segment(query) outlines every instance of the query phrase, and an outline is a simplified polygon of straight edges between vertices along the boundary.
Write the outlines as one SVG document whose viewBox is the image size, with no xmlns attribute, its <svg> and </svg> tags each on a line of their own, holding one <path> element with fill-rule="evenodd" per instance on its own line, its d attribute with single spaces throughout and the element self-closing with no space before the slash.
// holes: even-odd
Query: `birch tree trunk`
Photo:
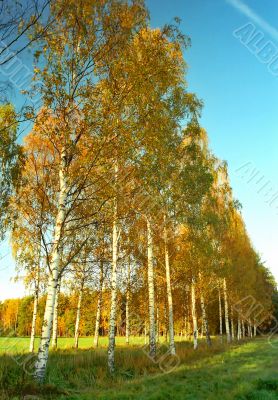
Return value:
<svg viewBox="0 0 278 400">
<path fill-rule="evenodd" d="M 83 296 L 84 284 L 84 280 L 83 278 L 81 285 L 78 300 L 77 311 L 76 315 L 75 332 L 75 337 L 74 346 L 76 350 L 78 348 L 79 340 L 79 333 L 80 319 L 82 300 Z"/>
<path fill-rule="evenodd" d="M 254 331 L 253 334 L 255 338 L 257 335 L 257 329 L 255 321 L 254 322 Z"/>
<path fill-rule="evenodd" d="M 43 382 L 45 376 L 49 350 L 50 339 L 53 322 L 53 314 L 57 288 L 59 277 L 60 255 L 61 250 L 60 246 L 66 214 L 66 203 L 68 191 L 68 188 L 66 172 L 66 153 L 64 148 L 62 154 L 59 175 L 60 190 L 57 214 L 55 225 L 54 234 L 53 246 L 50 259 L 51 259 L 50 266 L 50 274 L 48 282 L 47 294 L 45 310 L 42 328 L 41 340 L 39 348 L 37 361 L 35 365 L 35 371 L 34 375 L 37 381 Z"/>
<path fill-rule="evenodd" d="M 249 336 L 251 339 L 253 335 L 251 321 L 249 318 L 248 323 L 248 330 Z"/>
<path fill-rule="evenodd" d="M 164 218 L 164 242 L 165 260 L 166 274 L 167 296 L 168 301 L 169 327 L 169 342 L 170 340 L 169 346 L 170 354 L 175 356 L 176 352 L 174 338 L 174 328 L 173 307 L 172 295 L 171 282 L 170 263 L 169 259 L 168 242 L 167 234 L 166 221 L 165 215 Z"/>
<path fill-rule="evenodd" d="M 128 265 L 127 278 L 126 297 L 126 308 L 125 312 L 126 322 L 126 333 L 125 331 L 126 337 L 126 344 L 129 344 L 130 328 L 129 312 L 130 294 L 130 261 L 129 259 Z"/>
<path fill-rule="evenodd" d="M 223 325 L 222 308 L 222 302 L 221 297 L 220 282 L 218 287 L 219 303 L 219 331 L 221 340 L 221 344 L 223 341 Z"/>
<path fill-rule="evenodd" d="M 39 294 L 40 276 L 40 256 L 39 254 L 38 266 L 37 266 L 35 282 L 34 301 L 33 310 L 33 314 L 31 332 L 30 345 L 29 350 L 32 354 L 34 351 L 34 346 L 36 330 L 36 326 L 38 307 Z"/>
<path fill-rule="evenodd" d="M 211 344 L 211 339 L 210 337 L 208 321 L 207 316 L 205 303 L 203 294 L 201 291 L 201 301 L 202 317 L 204 328 L 206 336 L 206 341 L 208 346 L 210 347 L 212 343 Z"/>
<path fill-rule="evenodd" d="M 195 281 L 195 277 L 192 277 L 191 292 L 192 310 L 193 331 L 193 333 L 194 349 L 196 350 L 198 346 L 198 327 L 196 311 L 196 296 Z"/>
<path fill-rule="evenodd" d="M 61 279 L 60 278 L 57 284 L 57 288 L 54 307 L 53 323 L 52 342 L 52 348 L 55 349 L 57 348 L 58 327 L 58 313 L 59 299 L 61 283 Z"/>
<path fill-rule="evenodd" d="M 242 337 L 241 330 L 241 322 L 239 317 L 238 319 L 238 331 L 237 336 L 238 340 L 241 340 L 241 335 Z"/>
<path fill-rule="evenodd" d="M 224 300 L 225 318 L 225 325 L 227 338 L 227 342 L 229 343 L 231 342 L 231 338 L 229 320 L 229 309 L 228 304 L 227 293 L 226 278 L 224 278 L 223 281 Z"/>
<path fill-rule="evenodd" d="M 112 239 L 112 262 L 111 285 L 111 304 L 110 309 L 109 332 L 108 357 L 108 369 L 111 375 L 115 372 L 115 332 L 116 318 L 117 296 L 117 271 L 118 249 L 118 225 L 117 221 L 118 215 L 118 200 L 116 195 L 114 199 L 114 214 L 113 218 Z M 116 162 L 115 167 L 115 180 L 117 186 L 118 170 L 118 166 Z"/>
<path fill-rule="evenodd" d="M 103 262 L 101 262 L 100 269 L 100 282 L 98 298 L 97 306 L 96 321 L 95 326 L 94 345 L 95 348 L 98 347 L 99 337 L 100 320 L 101 318 L 102 305 L 103 285 L 104 278 L 103 275 Z"/>
<path fill-rule="evenodd" d="M 241 324 L 242 328 L 242 337 L 245 338 L 245 325 L 243 319 Z"/>
<path fill-rule="evenodd" d="M 147 247 L 148 269 L 148 281 L 149 303 L 149 355 L 154 358 L 156 354 L 156 340 L 155 307 L 154 281 L 154 276 L 153 253 L 153 240 L 152 235 L 151 224 L 149 218 L 147 218 Z"/>
<path fill-rule="evenodd" d="M 233 318 L 233 309 L 231 306 L 231 340 L 234 341 L 235 335 L 234 319 Z"/>
</svg>

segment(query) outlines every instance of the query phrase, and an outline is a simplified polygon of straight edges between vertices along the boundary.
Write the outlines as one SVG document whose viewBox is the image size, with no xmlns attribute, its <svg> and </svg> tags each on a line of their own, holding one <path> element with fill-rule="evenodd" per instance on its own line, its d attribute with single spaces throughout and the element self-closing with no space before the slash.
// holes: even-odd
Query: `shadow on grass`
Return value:
<svg viewBox="0 0 278 400">
<path fill-rule="evenodd" d="M 78 350 L 68 349 L 51 352 L 45 385 L 41 386 L 34 384 L 32 376 L 29 372 L 32 368 L 23 368 L 7 355 L 0 357 L 0 380 L 1 400 L 12 399 L 65 399 L 72 400 L 107 399 L 122 400 L 130 399 L 139 400 L 186 400 L 215 400 L 222 399 L 255 400 L 278 399 L 276 383 L 278 352 L 270 347 L 266 341 L 258 340 L 241 345 L 230 346 L 228 352 L 226 346 L 215 340 L 211 349 L 206 348 L 205 343 L 201 343 L 198 351 L 193 351 L 191 343 L 185 342 L 177 343 L 177 350 L 181 363 L 173 372 L 164 375 L 159 368 L 158 364 L 154 364 L 144 353 L 141 348 L 118 348 L 116 352 L 117 372 L 113 378 L 107 374 L 106 349 L 88 350 Z"/>
</svg>

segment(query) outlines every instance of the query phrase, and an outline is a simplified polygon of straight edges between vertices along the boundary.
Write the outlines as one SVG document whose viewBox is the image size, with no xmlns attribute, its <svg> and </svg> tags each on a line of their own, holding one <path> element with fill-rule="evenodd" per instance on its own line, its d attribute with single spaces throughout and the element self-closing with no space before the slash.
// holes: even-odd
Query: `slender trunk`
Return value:
<svg viewBox="0 0 278 400">
<path fill-rule="evenodd" d="M 241 322 L 239 317 L 238 320 L 238 331 L 237 336 L 238 340 L 241 340 L 242 335 L 241 330 Z"/>
<path fill-rule="evenodd" d="M 79 333 L 80 319 L 81 309 L 83 294 L 84 284 L 84 280 L 82 280 L 79 295 L 78 300 L 76 317 L 75 328 L 75 337 L 74 346 L 76 350 L 78 348 L 79 340 Z"/>
<path fill-rule="evenodd" d="M 253 334 L 252 329 L 251 320 L 248 320 L 248 329 L 249 337 L 252 338 Z"/>
<path fill-rule="evenodd" d="M 33 314 L 31 332 L 30 345 L 29 350 L 32 354 L 34 351 L 34 346 L 36 330 L 36 326 L 38 307 L 39 294 L 40 274 L 40 250 L 39 252 L 38 263 L 36 271 L 35 286 L 34 297 Z"/>
<path fill-rule="evenodd" d="M 145 320 L 144 327 L 144 343 L 146 346 L 147 342 L 147 323 Z"/>
<path fill-rule="evenodd" d="M 231 340 L 234 341 L 235 335 L 234 321 L 233 316 L 233 309 L 231 306 Z"/>
<path fill-rule="evenodd" d="M 257 335 L 257 329 L 255 321 L 254 322 L 254 331 L 253 334 L 255 338 Z"/>
<path fill-rule="evenodd" d="M 245 325 L 243 319 L 242 321 L 242 325 L 241 323 L 242 327 L 242 337 L 245 338 Z"/>
<path fill-rule="evenodd" d="M 195 279 L 196 278 L 192 277 L 191 292 L 192 310 L 193 331 L 194 349 L 197 349 L 198 345 L 198 327 L 196 311 L 196 302 L 195 283 Z"/>
<path fill-rule="evenodd" d="M 38 353 L 38 357 L 35 366 L 35 377 L 37 381 L 42 382 L 44 381 L 48 357 L 50 338 L 52 328 L 54 307 L 59 276 L 60 256 L 60 242 L 62 235 L 63 226 L 66 215 L 66 203 L 68 190 L 65 170 L 66 164 L 66 155 L 64 150 L 62 156 L 62 167 L 59 172 L 60 188 L 58 211 L 55 225 L 53 247 L 51 255 L 50 271 L 51 271 L 48 282 L 47 293 L 44 317 L 42 327 L 41 341 Z"/>
<path fill-rule="evenodd" d="M 154 274 L 153 251 L 153 240 L 152 235 L 151 224 L 149 218 L 147 218 L 147 246 L 148 268 L 148 282 L 149 304 L 149 353 L 150 357 L 155 357 L 156 353 L 156 336 L 155 315 L 155 304 L 154 281 Z"/>
<path fill-rule="evenodd" d="M 208 321 L 207 316 L 205 303 L 203 294 L 201 291 L 201 300 L 202 318 L 203 324 L 206 336 L 206 341 L 208 346 L 210 347 L 212 343 L 211 344 L 211 339 L 210 337 Z"/>
<path fill-rule="evenodd" d="M 113 218 L 112 239 L 112 263 L 111 286 L 111 304 L 110 309 L 109 332 L 108 359 L 108 370 L 112 375 L 115 371 L 115 335 L 116 319 L 117 297 L 117 271 L 118 249 L 118 234 L 119 236 L 117 218 L 118 220 L 118 199 L 116 194 L 114 201 L 114 214 Z M 116 162 L 115 167 L 115 180 L 117 186 L 118 172 L 118 166 Z"/>
<path fill-rule="evenodd" d="M 57 348 L 58 327 L 58 311 L 59 299 L 61 283 L 61 279 L 60 278 L 57 284 L 57 288 L 54 307 L 53 323 L 52 342 L 52 348 L 55 349 Z"/>
<path fill-rule="evenodd" d="M 165 260 L 166 274 L 167 296 L 168 301 L 169 327 L 169 337 L 170 341 L 169 346 L 171 356 L 176 354 L 176 352 L 174 338 L 174 327 L 173 306 L 172 294 L 171 283 L 170 263 L 169 258 L 168 243 L 167 232 L 166 223 L 166 219 L 164 216 L 164 242 Z"/>
<path fill-rule="evenodd" d="M 117 295 L 117 269 L 118 247 L 118 230 L 116 218 L 116 215 L 114 215 L 113 227 L 112 252 L 112 265 L 111 288 L 111 305 L 110 310 L 109 333 L 108 358 L 108 368 L 110 373 L 113 374 L 115 370 L 115 339 L 116 317 Z"/>
<path fill-rule="evenodd" d="M 224 278 L 223 281 L 224 300 L 225 320 L 225 325 L 226 329 L 227 341 L 229 343 L 231 342 L 231 338 L 229 320 L 229 312 L 227 295 L 226 278 Z"/>
<path fill-rule="evenodd" d="M 96 321 L 95 326 L 94 345 L 95 348 L 98 347 L 99 337 L 100 320 L 101 318 L 102 305 L 103 285 L 103 262 L 101 262 L 100 271 L 100 278 L 98 299 L 97 306 Z"/>
<path fill-rule="evenodd" d="M 219 305 L 219 331 L 221 342 L 222 344 L 223 340 L 223 324 L 222 307 L 222 302 L 221 297 L 220 282 L 218 288 Z"/>
<path fill-rule="evenodd" d="M 60 191 L 58 209 L 55 226 L 53 246 L 51 256 L 50 270 L 51 272 L 49 277 L 45 310 L 42 328 L 41 340 L 37 360 L 35 366 L 35 372 L 34 374 L 37 381 L 41 382 L 44 380 L 48 358 L 50 339 L 53 321 L 53 316 L 56 293 L 59 277 L 60 255 L 61 250 L 60 247 L 60 241 L 62 237 L 64 224 L 66 215 L 66 204 L 68 189 L 66 174 L 66 154 L 65 149 L 62 152 L 62 156 L 61 167 L 59 173 Z"/>
<path fill-rule="evenodd" d="M 126 297 L 126 333 L 125 331 L 126 337 L 126 344 L 129 344 L 130 328 L 129 312 L 130 294 L 130 258 L 128 264 L 127 278 Z"/>
<path fill-rule="evenodd" d="M 48 357 L 50 340 L 53 322 L 53 317 L 57 286 L 58 282 L 58 269 L 54 269 L 50 275 L 48 283 L 46 303 L 44 317 L 44 321 L 42 325 L 42 331 L 40 345 L 39 349 L 38 356 L 35 366 L 35 377 L 37 381 L 42 382 L 44 381 Z"/>
</svg>

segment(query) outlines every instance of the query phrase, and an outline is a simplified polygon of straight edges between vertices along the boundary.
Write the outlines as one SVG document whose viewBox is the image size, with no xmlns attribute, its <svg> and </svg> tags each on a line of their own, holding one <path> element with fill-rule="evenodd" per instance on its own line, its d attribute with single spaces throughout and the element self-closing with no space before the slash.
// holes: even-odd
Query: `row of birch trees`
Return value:
<svg viewBox="0 0 278 400">
<path fill-rule="evenodd" d="M 9 196 L 9 207 L 12 224 L 12 243 L 20 274 L 24 274 L 26 284 L 34 291 L 30 351 L 33 352 L 40 296 L 45 298 L 44 316 L 41 324 L 40 343 L 34 375 L 38 381 L 44 381 L 50 345 L 57 347 L 59 301 L 62 297 L 61 288 L 78 293 L 75 324 L 75 347 L 78 347 L 84 300 L 91 292 L 97 295 L 94 325 L 94 346 L 98 346 L 104 312 L 107 316 L 108 354 L 107 360 L 110 373 L 115 372 L 115 337 L 121 319 L 128 344 L 131 334 L 148 335 L 150 357 L 156 357 L 158 340 L 162 334 L 168 339 L 171 356 L 176 354 L 175 335 L 192 336 L 195 350 L 198 346 L 198 333 L 202 332 L 210 346 L 210 321 L 220 326 L 213 330 L 222 335 L 224 322 L 227 341 L 256 333 L 259 325 L 267 323 L 272 308 L 273 280 L 250 243 L 240 212 L 240 205 L 233 198 L 225 162 L 218 160 L 210 151 L 206 132 L 199 125 L 202 102 L 187 89 L 186 75 L 187 67 L 182 53 L 191 42 L 179 30 L 179 20 L 161 28 L 151 29 L 148 12 L 142 0 L 125 1 L 121 0 L 59 0 L 49 5 L 50 23 L 45 34 L 38 20 L 33 28 L 35 52 L 33 85 L 27 96 L 40 96 L 41 107 L 28 110 L 28 119 L 33 121 L 33 128 L 24 139 L 19 158 L 20 171 L 14 191 Z M 261 320 L 245 300 L 247 296 L 262 305 Z M 120 308 L 119 298 L 124 298 L 124 310 Z"/>
</svg>

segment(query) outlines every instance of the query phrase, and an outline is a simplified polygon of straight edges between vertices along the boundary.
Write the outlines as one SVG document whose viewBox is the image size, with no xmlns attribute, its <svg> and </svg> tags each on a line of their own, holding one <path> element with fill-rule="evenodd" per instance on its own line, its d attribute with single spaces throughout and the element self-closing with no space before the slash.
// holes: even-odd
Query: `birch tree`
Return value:
<svg viewBox="0 0 278 400">
<path fill-rule="evenodd" d="M 147 247 L 148 279 L 148 285 L 149 307 L 149 344 L 150 350 L 149 348 L 149 353 L 151 357 L 156 357 L 156 334 L 155 311 L 155 303 L 154 280 L 154 271 L 153 248 L 153 238 L 151 222 L 149 218 L 147 218 Z"/>
<path fill-rule="evenodd" d="M 191 308 L 192 312 L 193 328 L 193 335 L 194 349 L 195 351 L 198 347 L 198 322 L 196 310 L 196 290 L 195 277 L 192 277 L 191 290 Z"/>
<path fill-rule="evenodd" d="M 52 5 L 51 12 L 59 16 L 51 26 L 50 34 L 43 38 L 41 55 L 44 59 L 46 66 L 43 70 L 37 67 L 36 74 L 45 84 L 42 88 L 37 84 L 38 89 L 41 93 L 44 104 L 44 109 L 36 122 L 35 131 L 52 140 L 57 156 L 57 166 L 56 171 L 59 189 L 56 204 L 56 213 L 53 226 L 53 237 L 49 259 L 49 280 L 42 336 L 37 362 L 35 368 L 35 377 L 39 382 L 44 379 L 48 356 L 49 341 L 52 328 L 54 307 L 58 280 L 63 268 L 59 268 L 61 252 L 65 244 L 65 235 L 74 223 L 70 219 L 74 208 L 80 204 L 80 197 L 84 192 L 84 186 L 89 176 L 104 143 L 103 137 L 94 137 L 90 128 L 96 124 L 97 112 L 99 108 L 99 94 L 101 74 L 105 74 L 104 64 L 115 57 L 119 48 L 131 32 L 133 24 L 125 24 L 125 13 L 140 20 L 145 13 L 140 13 L 140 4 L 135 2 L 132 6 L 116 1 L 97 2 L 94 7 L 90 2 L 85 1 L 77 7 L 75 2 L 71 1 L 66 3 L 62 0 Z M 45 121 L 52 119 L 52 129 L 46 128 Z M 84 150 L 82 163 L 79 151 L 82 147 Z M 70 256 L 77 255 L 79 249 L 75 249 Z M 90 152 L 90 145 L 93 145 L 94 152 Z M 84 146 L 86 142 L 86 151 Z"/>
</svg>

